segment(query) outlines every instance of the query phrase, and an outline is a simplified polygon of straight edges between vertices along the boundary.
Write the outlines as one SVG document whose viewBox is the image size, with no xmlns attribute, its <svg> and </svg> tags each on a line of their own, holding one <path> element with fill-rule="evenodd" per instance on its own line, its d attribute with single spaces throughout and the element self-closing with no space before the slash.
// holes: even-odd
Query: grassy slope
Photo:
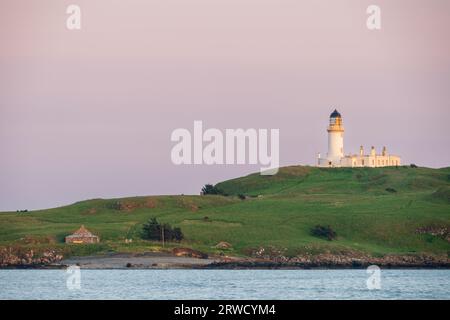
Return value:
<svg viewBox="0 0 450 320">
<path fill-rule="evenodd" d="M 392 168 L 324 169 L 297 166 L 282 168 L 277 176 L 262 176 L 255 174 L 217 184 L 228 196 L 165 196 L 141 197 L 105 200 L 98 199 L 79 202 L 69 206 L 26 213 L 0 213 L 0 244 L 23 243 L 20 239 L 26 237 L 37 239 L 48 236 L 57 240 L 57 246 L 63 246 L 63 238 L 83 224 L 102 238 L 103 245 L 75 249 L 81 254 L 90 250 L 111 249 L 121 251 L 146 251 L 151 244 L 139 240 L 127 246 L 122 239 L 129 238 L 138 239 L 142 223 L 154 216 L 160 220 L 181 227 L 186 237 L 183 245 L 210 252 L 216 251 L 212 247 L 220 241 L 230 242 L 233 246 L 232 254 L 245 254 L 248 248 L 271 245 L 287 248 L 291 253 L 329 250 L 335 251 L 356 249 L 374 254 L 399 253 L 445 253 L 450 251 L 449 243 L 437 237 L 416 234 L 415 229 L 420 226 L 438 225 L 450 227 L 450 168 L 438 169 L 416 168 Z M 316 224 L 330 225 L 338 233 L 338 240 L 330 242 L 312 237 L 309 230 Z M 239 201 L 238 194 L 258 196 Z M 117 210 L 118 202 L 129 209 Z M 395 188 L 396 193 L 387 192 L 385 188 Z"/>
</svg>

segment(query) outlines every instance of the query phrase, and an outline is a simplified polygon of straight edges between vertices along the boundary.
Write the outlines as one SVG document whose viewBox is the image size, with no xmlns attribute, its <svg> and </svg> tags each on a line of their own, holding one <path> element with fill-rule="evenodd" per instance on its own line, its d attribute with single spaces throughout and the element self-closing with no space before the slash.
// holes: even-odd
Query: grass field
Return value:
<svg viewBox="0 0 450 320">
<path fill-rule="evenodd" d="M 324 169 L 300 166 L 284 167 L 276 176 L 263 176 L 256 174 L 223 182 L 216 186 L 228 196 L 154 196 L 112 199 L 96 199 L 78 202 L 64 207 L 28 212 L 0 212 L 0 246 L 16 245 L 70 248 L 71 254 L 86 254 L 102 251 L 140 252 L 160 249 L 161 244 L 140 240 L 141 225 L 152 217 L 181 228 L 186 238 L 181 244 L 167 244 L 168 248 L 174 246 L 190 247 L 211 253 L 219 252 L 213 247 L 220 241 L 229 242 L 233 247 L 228 253 L 234 255 L 246 255 L 252 248 L 272 246 L 284 248 L 292 255 L 304 252 L 339 252 L 349 250 L 356 250 L 375 255 L 420 253 L 449 254 L 450 244 L 444 237 L 416 233 L 418 227 L 450 228 L 450 168 L 437 169 L 404 167 L 378 168 L 358 168 Z M 63 238 L 78 228 L 82 224 L 101 237 L 101 245 L 64 245 Z M 337 240 L 329 241 L 311 236 L 311 228 L 317 225 L 330 225 L 337 233 Z M 131 238 L 134 243 L 126 244 L 124 240 Z M 241 200 L 238 195 L 245 195 L 247 199 Z"/>
</svg>

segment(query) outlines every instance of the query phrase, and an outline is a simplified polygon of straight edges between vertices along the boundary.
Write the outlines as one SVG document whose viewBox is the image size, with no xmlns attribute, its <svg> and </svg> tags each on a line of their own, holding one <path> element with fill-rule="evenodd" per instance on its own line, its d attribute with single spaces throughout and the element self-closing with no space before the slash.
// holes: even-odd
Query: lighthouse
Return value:
<svg viewBox="0 0 450 320">
<path fill-rule="evenodd" d="M 331 114 L 329 118 L 329 124 L 327 128 L 328 136 L 328 152 L 326 158 L 321 158 L 320 153 L 318 154 L 317 165 L 320 167 L 375 167 L 400 166 L 401 162 L 401 157 L 394 155 L 388 153 L 386 147 L 383 147 L 381 154 L 377 154 L 375 147 L 371 148 L 370 154 L 364 154 L 364 148 L 362 145 L 360 148 L 359 154 L 354 154 L 344 155 L 344 128 L 341 114 L 335 109 Z"/>
<path fill-rule="evenodd" d="M 344 156 L 344 129 L 341 115 L 336 109 L 331 113 L 329 121 L 329 125 L 327 129 L 328 133 L 328 149 L 327 158 L 330 163 L 329 164 L 333 166 L 340 165 L 341 160 Z"/>
</svg>

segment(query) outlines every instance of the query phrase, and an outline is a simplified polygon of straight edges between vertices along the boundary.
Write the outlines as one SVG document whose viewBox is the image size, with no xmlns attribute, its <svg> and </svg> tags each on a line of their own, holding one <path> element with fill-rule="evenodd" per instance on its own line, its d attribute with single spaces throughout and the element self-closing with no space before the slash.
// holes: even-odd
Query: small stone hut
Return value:
<svg viewBox="0 0 450 320">
<path fill-rule="evenodd" d="M 87 243 L 98 243 L 99 241 L 99 237 L 93 234 L 82 225 L 79 229 L 72 234 L 68 236 L 65 237 L 65 242 L 68 243 L 80 244 Z"/>
</svg>

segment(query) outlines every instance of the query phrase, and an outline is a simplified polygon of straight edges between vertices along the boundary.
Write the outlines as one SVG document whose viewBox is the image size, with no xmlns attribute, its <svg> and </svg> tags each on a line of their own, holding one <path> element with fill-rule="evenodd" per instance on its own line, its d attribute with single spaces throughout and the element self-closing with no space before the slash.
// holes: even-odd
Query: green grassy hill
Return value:
<svg viewBox="0 0 450 320">
<path fill-rule="evenodd" d="M 226 196 L 155 196 L 114 199 L 97 199 L 84 201 L 63 207 L 24 213 L 6 212 L 0 214 L 0 247 L 9 245 L 70 247 L 72 253 L 83 254 L 106 250 L 139 252 L 158 248 L 160 244 L 139 240 L 142 224 L 152 216 L 181 228 L 186 238 L 180 245 L 214 253 L 219 251 L 213 247 L 220 241 L 229 242 L 233 247 L 228 254 L 245 255 L 253 248 L 272 246 L 287 249 L 288 253 L 316 252 L 356 250 L 372 254 L 398 254 L 421 253 L 444 254 L 450 252 L 450 244 L 445 237 L 416 233 L 417 228 L 450 228 L 450 168 L 436 169 L 403 167 L 395 168 L 359 168 L 323 169 L 311 167 L 293 166 L 282 168 L 277 176 L 263 176 L 256 174 L 223 182 L 216 185 Z M 101 237 L 102 243 L 98 245 L 76 245 L 68 246 L 63 243 L 64 237 L 80 227 L 81 223 Z M 330 225 L 337 233 L 337 240 L 329 241 L 312 236 L 311 228 L 317 225 Z M 133 244 L 125 244 L 125 238 L 134 238 Z"/>
</svg>

